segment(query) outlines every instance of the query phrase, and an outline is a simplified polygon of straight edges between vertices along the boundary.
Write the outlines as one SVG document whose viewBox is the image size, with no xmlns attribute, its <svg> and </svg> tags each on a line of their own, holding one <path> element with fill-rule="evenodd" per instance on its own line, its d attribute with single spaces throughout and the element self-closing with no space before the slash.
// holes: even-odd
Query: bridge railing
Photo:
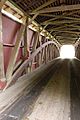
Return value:
<svg viewBox="0 0 80 120">
<path fill-rule="evenodd" d="M 16 70 L 12 76 L 12 77 L 7 84 L 5 88 L 7 88 L 13 80 L 14 81 L 15 81 L 20 77 L 25 74 L 29 74 L 27 73 L 31 72 L 42 65 L 47 63 L 48 62 L 52 60 L 56 57 L 58 57 L 59 53 L 58 55 L 59 47 L 54 41 L 49 41 L 43 44 L 34 51 L 27 60 L 25 60 L 21 66 Z"/>
</svg>

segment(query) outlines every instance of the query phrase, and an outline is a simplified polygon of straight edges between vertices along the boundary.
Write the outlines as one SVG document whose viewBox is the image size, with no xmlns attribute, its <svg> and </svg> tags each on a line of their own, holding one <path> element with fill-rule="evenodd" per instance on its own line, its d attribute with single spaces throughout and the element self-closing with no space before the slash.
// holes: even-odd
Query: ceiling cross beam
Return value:
<svg viewBox="0 0 80 120">
<path fill-rule="evenodd" d="M 50 22 L 47 24 L 46 25 L 44 28 L 45 28 L 49 25 L 62 25 L 66 24 L 66 26 L 70 24 L 74 24 L 72 25 L 76 24 L 74 25 L 79 24 L 80 24 L 80 21 L 67 20 L 64 20 L 60 21 L 56 21 Z"/>
<path fill-rule="evenodd" d="M 0 10 L 1 10 L 4 4 L 7 0 L 0 0 Z"/>
<path fill-rule="evenodd" d="M 58 32 L 69 33 L 70 33 L 79 35 L 80 33 L 80 32 L 76 31 L 72 31 L 66 30 L 62 31 L 64 30 L 53 30 L 52 32 L 56 33 L 56 32 L 60 33 Z"/>
<path fill-rule="evenodd" d="M 38 14 L 45 13 L 49 13 L 62 11 L 62 12 L 66 11 L 79 10 L 80 10 L 80 4 L 75 4 L 77 5 L 67 5 L 55 7 L 47 8 L 45 8 L 36 12 L 32 12 L 31 14 L 33 14 L 40 13 Z"/>
<path fill-rule="evenodd" d="M 49 1 L 43 4 L 34 10 L 33 9 L 33 13 L 38 11 L 42 9 L 47 6 L 56 1 L 57 0 L 49 0 Z"/>
<path fill-rule="evenodd" d="M 65 19 L 67 19 L 70 20 L 68 19 L 73 20 L 77 21 L 75 20 L 80 21 L 80 18 L 76 18 L 71 16 L 65 15 L 58 15 L 60 16 L 55 16 L 55 18 L 52 18 L 41 23 L 43 25 L 49 24 L 47 23 L 55 20 L 58 20 L 59 18 L 62 19 L 60 18 Z"/>
<path fill-rule="evenodd" d="M 61 30 L 66 29 L 66 30 L 69 29 L 69 30 L 72 29 L 70 30 L 80 29 L 80 26 L 76 25 L 76 27 L 73 23 L 73 25 L 67 25 L 66 27 L 65 23 L 63 26 L 53 27 L 54 28 L 49 28 L 48 31 L 57 30 L 63 29 Z"/>
</svg>

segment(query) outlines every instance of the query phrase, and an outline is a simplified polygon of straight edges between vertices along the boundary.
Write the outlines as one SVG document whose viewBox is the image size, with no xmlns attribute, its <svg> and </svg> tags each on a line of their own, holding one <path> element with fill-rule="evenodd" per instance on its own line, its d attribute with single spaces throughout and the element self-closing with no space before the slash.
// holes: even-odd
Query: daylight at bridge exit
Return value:
<svg viewBox="0 0 80 120">
<path fill-rule="evenodd" d="M 0 0 L 0 120 L 80 120 L 80 0 Z"/>
</svg>

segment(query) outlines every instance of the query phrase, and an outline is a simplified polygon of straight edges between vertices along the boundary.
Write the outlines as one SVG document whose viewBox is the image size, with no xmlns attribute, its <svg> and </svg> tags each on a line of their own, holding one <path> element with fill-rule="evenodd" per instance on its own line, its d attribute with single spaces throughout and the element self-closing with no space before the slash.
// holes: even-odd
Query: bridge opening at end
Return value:
<svg viewBox="0 0 80 120">
<path fill-rule="evenodd" d="M 73 45 L 63 45 L 60 50 L 60 58 L 65 59 L 66 58 L 73 59 L 75 56 L 75 49 Z"/>
</svg>

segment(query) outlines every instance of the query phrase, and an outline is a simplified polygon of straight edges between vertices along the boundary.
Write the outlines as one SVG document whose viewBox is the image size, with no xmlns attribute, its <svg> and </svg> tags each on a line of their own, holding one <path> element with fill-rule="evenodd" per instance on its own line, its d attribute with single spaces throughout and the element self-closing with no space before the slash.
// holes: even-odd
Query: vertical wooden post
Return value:
<svg viewBox="0 0 80 120">
<path fill-rule="evenodd" d="M 52 50 L 52 43 L 50 46 L 50 60 L 52 60 L 52 53 L 53 55 Z"/>
<path fill-rule="evenodd" d="M 26 23 L 24 33 L 24 57 L 28 56 L 27 55 L 27 31 L 28 21 L 28 17 L 26 17 Z"/>
<path fill-rule="evenodd" d="M 2 31 L 2 15 L 1 11 L 3 6 L 6 1 L 7 0 L 1 0 L 0 3 L 0 89 L 3 89 L 5 87 L 6 83 L 6 81 L 4 69 L 4 57 L 3 48 L 3 44 Z"/>
<path fill-rule="evenodd" d="M 44 62 L 44 49 L 42 49 L 42 65 Z"/>
<path fill-rule="evenodd" d="M 47 59 L 47 46 L 45 46 L 44 51 L 44 61 L 46 65 Z"/>
<path fill-rule="evenodd" d="M 31 37 L 30 43 L 29 48 L 30 46 L 29 51 L 29 56 L 32 52 L 32 47 L 33 39 L 35 34 L 34 30 L 33 33 Z"/>
<path fill-rule="evenodd" d="M 52 46 L 53 50 L 52 59 L 54 59 L 55 55 L 54 57 L 54 53 L 55 49 L 54 51 L 54 45 Z"/>
<path fill-rule="evenodd" d="M 42 63 L 42 51 L 40 51 L 39 56 L 39 67 Z M 39 37 L 40 47 L 42 44 L 42 37 L 39 33 Z"/>
<path fill-rule="evenodd" d="M 37 43 L 39 39 L 39 32 L 36 32 L 34 35 L 34 40 L 32 48 L 32 54 L 36 49 Z M 34 66 L 34 70 L 35 69 L 38 63 L 36 62 L 38 62 L 37 59 L 39 57 L 36 56 L 33 60 L 32 66 Z"/>
<path fill-rule="evenodd" d="M 36 50 L 37 42 L 39 38 L 39 33 L 37 31 L 34 36 L 34 41 L 32 51 L 33 52 Z"/>
<path fill-rule="evenodd" d="M 48 45 L 48 61 L 50 61 L 50 45 Z"/>
<path fill-rule="evenodd" d="M 15 46 L 11 52 L 11 55 L 9 63 L 6 74 L 7 81 L 10 82 L 11 81 L 11 77 L 13 72 L 13 70 L 16 60 L 18 53 L 21 43 L 21 39 L 24 31 L 25 26 L 21 25 L 20 29 L 18 33 L 16 41 Z"/>
<path fill-rule="evenodd" d="M 42 51 L 40 51 L 39 56 L 39 67 L 42 63 Z"/>
<path fill-rule="evenodd" d="M 49 53 L 48 44 L 47 46 L 46 50 L 47 48 L 47 53 L 46 57 L 47 61 L 46 59 L 47 63 L 49 59 Z"/>
<path fill-rule="evenodd" d="M 52 54 L 53 56 L 53 45 L 51 43 L 51 61 L 53 59 Z"/>
</svg>

